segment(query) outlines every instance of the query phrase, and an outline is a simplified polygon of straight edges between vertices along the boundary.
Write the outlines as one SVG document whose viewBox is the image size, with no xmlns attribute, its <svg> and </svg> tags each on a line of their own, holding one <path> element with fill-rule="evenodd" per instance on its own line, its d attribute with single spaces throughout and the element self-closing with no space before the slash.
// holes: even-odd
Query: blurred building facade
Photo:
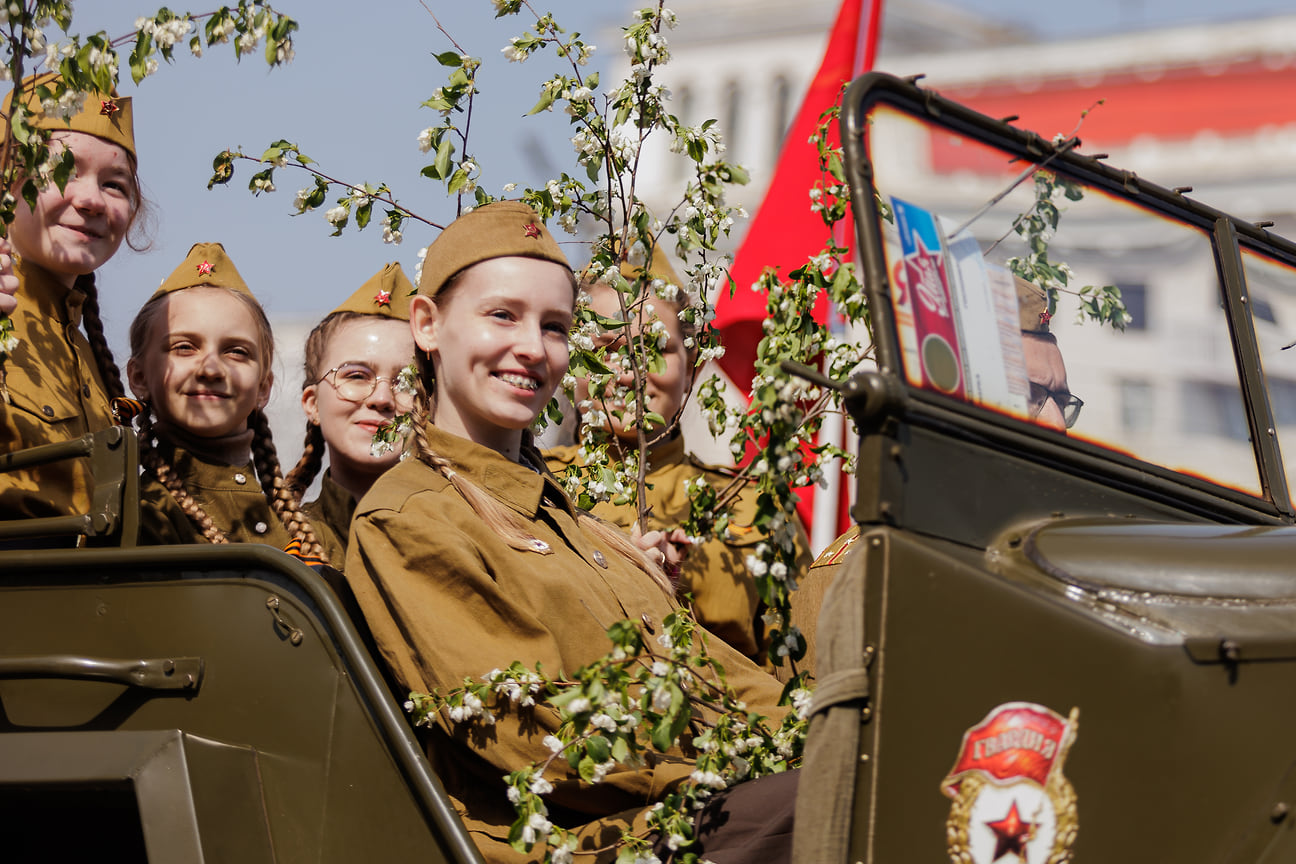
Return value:
<svg viewBox="0 0 1296 864">
<path fill-rule="evenodd" d="M 1015 124 L 1046 136 L 1079 134 L 1084 153 L 1107 153 L 1107 162 L 1165 187 L 1192 187 L 1191 198 L 1296 238 L 1296 71 L 1296 15 L 1044 43 L 1009 23 L 977 17 L 947 2 L 888 0 L 876 69 L 902 76 L 923 75 L 922 85 L 993 117 L 1017 116 Z M 1133 230 L 1119 219 L 1103 224 L 1103 207 L 1078 208 L 1069 227 L 1080 244 L 1059 250 L 1077 272 L 1079 284 L 1118 284 L 1133 318 L 1125 334 L 1095 326 L 1057 327 L 1074 390 L 1087 402 L 1076 432 L 1168 464 L 1191 466 L 1217 460 L 1226 476 L 1246 476 L 1252 456 L 1226 333 L 1214 325 L 1222 313 L 1209 239 L 1169 238 L 1161 229 Z M 669 37 L 672 57 L 661 78 L 675 93 L 677 114 L 689 124 L 716 118 L 729 144 L 729 157 L 749 168 L 753 183 L 730 197 L 754 213 L 802 94 L 817 68 L 838 0 L 734 2 L 683 0 L 672 4 L 682 23 Z M 1283 269 L 1254 262 L 1248 272 L 1275 412 L 1296 440 L 1296 359 L 1280 347 L 1296 339 L 1296 284 Z M 919 146 L 904 155 L 919 191 L 951 213 L 969 212 L 994 192 L 989 180 L 951 155 Z M 648 205 L 657 211 L 671 207 L 685 177 L 684 158 L 657 147 L 644 153 Z M 706 458 L 722 459 L 726 451 L 693 434 L 691 444 Z M 1070 323 L 1076 308 L 1063 302 L 1057 323 Z"/>
</svg>

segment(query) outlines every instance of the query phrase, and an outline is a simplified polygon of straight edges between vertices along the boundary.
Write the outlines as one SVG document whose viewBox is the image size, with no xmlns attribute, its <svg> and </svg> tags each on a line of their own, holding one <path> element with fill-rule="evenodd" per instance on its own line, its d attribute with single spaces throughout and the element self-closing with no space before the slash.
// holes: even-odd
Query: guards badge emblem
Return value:
<svg viewBox="0 0 1296 864">
<path fill-rule="evenodd" d="M 951 861 L 960 864 L 1063 864 L 1072 860 L 1072 849 L 1078 830 L 1077 796 L 1070 782 L 1062 775 L 1062 766 L 1078 731 L 1078 708 L 1073 708 L 1068 719 L 1039 704 L 1015 702 L 994 707 L 980 723 L 965 732 L 956 761 L 940 787 L 953 801 L 947 823 L 947 843 Z"/>
</svg>

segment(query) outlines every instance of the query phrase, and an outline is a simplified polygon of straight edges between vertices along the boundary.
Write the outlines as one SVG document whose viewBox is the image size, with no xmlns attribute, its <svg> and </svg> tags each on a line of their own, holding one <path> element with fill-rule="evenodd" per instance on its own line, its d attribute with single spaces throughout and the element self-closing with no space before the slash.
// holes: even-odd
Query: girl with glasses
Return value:
<svg viewBox="0 0 1296 864">
<path fill-rule="evenodd" d="M 410 410 L 413 396 L 398 385 L 399 372 L 413 360 L 414 346 L 408 322 L 412 285 L 397 263 L 389 263 L 325 318 L 309 335 L 306 347 L 304 384 L 301 399 L 307 422 L 303 456 L 286 477 L 286 484 L 297 498 L 304 495 L 320 471 L 327 450 L 329 468 L 324 472 L 318 498 L 303 505 L 330 565 L 341 571 L 345 563 L 347 537 L 356 505 L 377 478 L 401 458 L 401 447 L 376 453 L 372 442 L 379 426 Z"/>
</svg>

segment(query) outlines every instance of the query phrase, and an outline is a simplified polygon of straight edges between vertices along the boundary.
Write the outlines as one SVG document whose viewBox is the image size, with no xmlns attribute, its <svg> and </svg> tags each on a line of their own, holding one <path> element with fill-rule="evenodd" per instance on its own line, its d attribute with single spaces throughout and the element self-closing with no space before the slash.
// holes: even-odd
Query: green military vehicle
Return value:
<svg viewBox="0 0 1296 864">
<path fill-rule="evenodd" d="M 1085 153 L 1074 138 L 1047 139 L 955 104 L 913 82 L 874 73 L 852 84 L 842 110 L 842 135 L 875 338 L 877 369 L 860 373 L 846 389 L 860 437 L 855 518 L 862 531 L 837 568 L 818 633 L 819 689 L 797 815 L 816 814 L 811 841 L 799 847 L 816 861 L 1053 864 L 1064 861 L 1270 862 L 1296 860 L 1296 752 L 1289 735 L 1296 683 L 1296 465 L 1285 466 L 1282 451 L 1296 449 L 1296 288 L 1296 243 L 1190 199 L 1188 188 L 1165 189 Z M 1051 271 L 1068 277 L 1056 307 L 1030 317 L 1012 303 L 1012 269 L 1041 284 Z M 1129 310 L 1119 315 L 1106 285 L 1118 286 Z M 1090 315 L 1124 322 L 1123 331 Z"/>
<path fill-rule="evenodd" d="M 1296 857 L 1296 746 L 1288 728 L 1296 692 L 1296 531 L 1282 444 L 1296 434 L 1296 294 L 1296 244 L 1085 154 L 1075 139 L 1049 140 L 971 111 L 911 82 L 874 73 L 851 86 L 841 118 L 878 364 L 843 384 L 860 437 L 855 518 L 862 529 L 835 566 L 817 642 L 819 686 L 797 808 L 799 861 L 1047 864 L 1068 861 L 1282 862 Z M 0 525 L 0 857 L 7 861 L 479 861 L 347 608 L 319 574 L 273 549 L 255 546 L 134 549 L 132 434 L 113 429 L 85 441 L 0 457 L 0 468 L 88 454 L 100 469 L 93 516 Z M 1056 306 L 1023 321 L 1013 269 L 1068 276 Z M 76 535 L 90 536 L 89 549 L 25 548 Z M 1130 320 L 1112 306 L 1104 285 L 1119 285 Z M 1086 308 L 1126 326 L 1075 319 Z M 1053 346 L 1037 375 L 1039 342 Z"/>
</svg>

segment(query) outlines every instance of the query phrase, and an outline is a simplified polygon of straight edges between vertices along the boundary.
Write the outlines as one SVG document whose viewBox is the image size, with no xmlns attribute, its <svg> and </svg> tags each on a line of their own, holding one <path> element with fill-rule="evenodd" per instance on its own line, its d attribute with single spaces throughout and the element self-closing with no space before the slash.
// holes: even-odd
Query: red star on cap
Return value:
<svg viewBox="0 0 1296 864">
<path fill-rule="evenodd" d="M 213 266 L 207 261 L 205 260 L 196 266 L 197 274 L 202 276 L 211 275 L 213 272 Z"/>
<path fill-rule="evenodd" d="M 380 289 L 375 295 L 373 299 L 376 304 L 380 306 L 390 306 L 391 295 L 390 291 Z"/>
<path fill-rule="evenodd" d="M 1052 315 L 1046 311 L 1039 314 L 1041 324 L 1046 325 L 1050 322 Z"/>
<path fill-rule="evenodd" d="M 110 115 L 120 110 L 118 104 L 112 100 L 101 100 L 100 115 Z"/>
<path fill-rule="evenodd" d="M 1035 825 L 1022 819 L 1019 814 L 1015 798 L 1008 812 L 1002 820 L 984 823 L 995 833 L 996 844 L 995 851 L 991 861 L 996 861 L 1009 854 L 1014 854 L 1022 863 L 1027 860 L 1026 844 L 1032 839 Z"/>
<path fill-rule="evenodd" d="M 540 227 L 534 223 L 531 223 L 524 226 L 524 230 L 525 236 L 532 238 L 536 238 L 540 237 Z"/>
</svg>

